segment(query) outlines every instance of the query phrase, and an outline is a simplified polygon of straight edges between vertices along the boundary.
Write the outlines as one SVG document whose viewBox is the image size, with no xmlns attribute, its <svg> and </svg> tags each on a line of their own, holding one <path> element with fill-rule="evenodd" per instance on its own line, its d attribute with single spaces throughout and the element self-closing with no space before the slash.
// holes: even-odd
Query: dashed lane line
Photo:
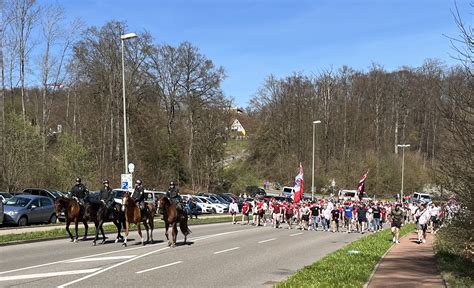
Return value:
<svg viewBox="0 0 474 288">
<path fill-rule="evenodd" d="M 177 261 L 175 262 L 163 265 L 156 267 L 151 268 L 144 270 L 136 272 L 136 274 L 139 274 L 155 270 L 171 266 L 179 264 L 183 262 L 184 261 Z"/>
<path fill-rule="evenodd" d="M 240 247 L 234 247 L 232 248 L 223 250 L 215 252 L 214 253 L 214 254 L 218 254 L 228 252 L 233 250 L 240 249 Z"/>
<path fill-rule="evenodd" d="M 264 243 L 276 240 L 276 238 L 273 238 L 264 240 L 258 242 L 258 244 Z"/>
<path fill-rule="evenodd" d="M 290 237 L 295 236 L 301 235 L 305 233 L 301 232 L 299 233 L 291 234 L 289 235 Z"/>
</svg>

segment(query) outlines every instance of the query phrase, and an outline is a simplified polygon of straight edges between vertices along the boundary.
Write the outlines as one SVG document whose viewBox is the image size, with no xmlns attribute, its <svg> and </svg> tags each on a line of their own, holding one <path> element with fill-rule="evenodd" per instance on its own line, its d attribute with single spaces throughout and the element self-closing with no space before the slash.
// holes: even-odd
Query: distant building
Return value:
<svg viewBox="0 0 474 288">
<path fill-rule="evenodd" d="M 238 119 L 234 119 L 233 123 L 231 124 L 231 128 L 230 128 L 233 133 L 238 134 L 235 136 L 247 136 L 247 134 L 245 129 L 241 123 Z"/>
</svg>

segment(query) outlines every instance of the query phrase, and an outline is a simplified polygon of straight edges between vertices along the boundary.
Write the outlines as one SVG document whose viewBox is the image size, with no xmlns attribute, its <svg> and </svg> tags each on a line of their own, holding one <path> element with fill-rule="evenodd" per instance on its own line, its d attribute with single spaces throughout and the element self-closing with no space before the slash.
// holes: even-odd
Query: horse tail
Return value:
<svg viewBox="0 0 474 288">
<path fill-rule="evenodd" d="M 182 233 L 186 236 L 190 234 L 191 233 L 192 233 L 187 224 L 187 219 L 182 220 L 184 221 L 180 221 L 180 229 Z"/>
</svg>

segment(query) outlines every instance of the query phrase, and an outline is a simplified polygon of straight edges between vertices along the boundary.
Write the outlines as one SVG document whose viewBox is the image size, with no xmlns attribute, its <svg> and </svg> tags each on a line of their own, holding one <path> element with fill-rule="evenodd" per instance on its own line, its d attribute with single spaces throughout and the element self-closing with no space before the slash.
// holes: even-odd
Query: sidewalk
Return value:
<svg viewBox="0 0 474 288">
<path fill-rule="evenodd" d="M 396 244 L 385 256 L 381 261 L 375 272 L 366 286 L 370 288 L 387 287 L 446 287 L 444 282 L 437 268 L 433 247 L 434 236 L 428 232 L 425 245 L 416 243 L 417 237 L 416 232 L 412 232 L 400 240 L 400 244 Z"/>
</svg>

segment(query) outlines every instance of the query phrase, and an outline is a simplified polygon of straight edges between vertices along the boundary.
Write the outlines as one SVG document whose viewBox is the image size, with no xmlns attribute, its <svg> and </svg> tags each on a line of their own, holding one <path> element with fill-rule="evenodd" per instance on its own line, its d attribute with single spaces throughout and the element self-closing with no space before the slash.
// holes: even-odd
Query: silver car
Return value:
<svg viewBox="0 0 474 288">
<path fill-rule="evenodd" d="M 23 194 L 22 195 L 18 195 L 11 198 L 4 204 L 4 223 L 7 224 L 9 223 L 24 226 L 33 223 L 55 223 L 57 219 L 52 199 L 47 197 Z"/>
</svg>

